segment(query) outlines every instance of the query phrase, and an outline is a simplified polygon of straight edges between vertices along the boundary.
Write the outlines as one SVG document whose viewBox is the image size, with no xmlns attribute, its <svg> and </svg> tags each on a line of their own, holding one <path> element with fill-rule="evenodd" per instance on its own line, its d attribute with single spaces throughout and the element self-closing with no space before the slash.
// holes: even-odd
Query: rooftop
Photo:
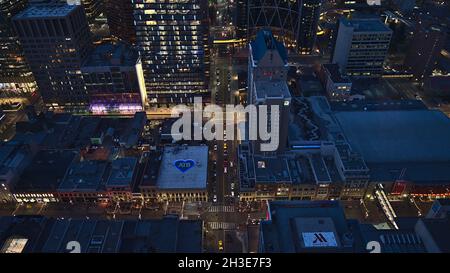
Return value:
<svg viewBox="0 0 450 273">
<path fill-rule="evenodd" d="M 256 93 L 257 97 L 262 99 L 267 98 L 282 98 L 287 99 L 291 98 L 291 96 L 286 82 L 284 81 L 255 81 L 255 85 Z"/>
<path fill-rule="evenodd" d="M 161 219 L 143 220 L 105 220 L 83 219 L 51 219 L 33 216 L 22 216 L 18 217 L 0 217 L 0 250 L 14 250 L 31 253 L 67 253 L 66 246 L 69 241 L 78 241 L 81 246 L 81 253 L 173 253 L 177 252 L 186 253 L 202 253 L 202 222 L 198 220 L 181 220 L 176 217 L 165 217 Z M 10 242 L 11 237 L 17 240 L 27 240 L 24 248 L 16 246 L 12 248 Z"/>
<path fill-rule="evenodd" d="M 71 5 L 59 3 L 53 3 L 45 5 L 32 5 L 30 6 L 22 12 L 18 14 L 13 18 L 17 19 L 40 18 L 47 17 L 65 17 L 80 6 L 76 5 Z"/>
<path fill-rule="evenodd" d="M 155 186 L 157 182 L 158 174 L 160 168 L 161 160 L 162 156 L 161 156 L 160 152 L 152 152 L 154 151 L 150 152 L 148 156 L 149 158 L 146 164 L 142 182 L 141 181 L 140 186 Z"/>
<path fill-rule="evenodd" d="M 106 184 L 107 187 L 115 187 L 119 186 L 123 187 L 132 186 L 134 175 L 136 172 L 137 162 L 137 158 L 133 157 L 127 157 L 123 158 L 119 158 L 113 161 L 111 168 L 111 172 Z"/>
<path fill-rule="evenodd" d="M 292 253 L 297 252 L 338 251 L 352 251 L 354 248 L 354 243 L 350 233 L 350 224 L 345 217 L 344 212 L 339 202 L 329 201 L 274 201 L 269 203 L 269 210 L 270 220 L 261 222 L 261 228 L 264 244 L 259 248 L 263 248 L 265 252 L 277 252 Z M 319 234 L 320 238 L 324 238 L 325 240 L 316 240 L 315 233 Z"/>
<path fill-rule="evenodd" d="M 342 18 L 341 19 L 341 23 L 349 27 L 353 27 L 355 32 L 392 32 L 392 30 L 386 25 L 377 18 L 368 18 L 348 19 L 344 17 Z"/>
<path fill-rule="evenodd" d="M 253 58 L 256 62 L 260 60 L 265 55 L 268 50 L 273 50 L 277 51 L 284 62 L 287 63 L 287 51 L 283 43 L 277 41 L 270 30 L 265 29 L 258 32 L 255 40 L 251 42 L 251 45 Z"/>
<path fill-rule="evenodd" d="M 447 171 L 450 167 L 450 154 L 446 151 L 450 150 L 450 119 L 443 113 L 437 110 L 428 110 L 421 104 L 416 104 L 409 101 L 389 102 L 366 103 L 365 107 L 363 102 L 351 103 L 340 103 L 333 106 L 334 116 L 342 129 L 346 139 L 351 147 L 361 155 L 369 168 L 372 179 L 377 180 L 388 180 L 397 179 L 402 169 L 406 169 L 404 179 L 416 182 L 432 182 L 450 180 L 450 175 Z"/>
<path fill-rule="evenodd" d="M 68 169 L 64 179 L 58 189 L 58 191 L 64 192 L 65 191 L 94 191 L 98 190 L 102 183 L 106 170 L 107 162 L 101 161 L 90 161 L 86 160 L 86 161 L 77 162 L 73 162 Z"/>
<path fill-rule="evenodd" d="M 5 216 L 0 218 L 0 253 L 24 253 L 37 252 L 41 249 L 51 225 L 51 221 L 41 216 Z"/>
<path fill-rule="evenodd" d="M 94 66 L 92 67 L 103 66 L 135 66 L 137 61 L 139 57 L 137 51 L 133 50 L 128 46 L 122 43 L 115 43 L 109 42 L 99 45 L 97 45 L 94 50 L 89 56 L 88 60 L 84 63 L 83 67 L 87 67 Z"/>
<path fill-rule="evenodd" d="M 376 229 L 373 225 L 367 224 L 361 224 L 359 227 L 359 231 L 361 235 L 363 241 L 363 245 L 367 245 L 368 242 L 372 241 L 376 241 L 380 243 L 381 251 L 384 253 L 422 253 L 426 252 L 423 244 L 420 238 L 415 234 L 413 230 L 407 230 L 400 228 L 400 230 L 389 229 L 387 230 Z"/>
<path fill-rule="evenodd" d="M 254 161 L 253 161 L 255 173 L 256 182 L 260 183 L 273 182 L 285 182 L 291 183 L 291 178 L 287 162 L 285 159 L 277 158 L 268 158 L 264 157 L 254 156 Z"/>
<path fill-rule="evenodd" d="M 163 153 L 162 160 L 157 181 L 158 188 L 165 189 L 205 189 L 207 181 L 208 157 L 208 146 L 190 146 L 184 145 L 182 146 L 166 146 Z"/>
<path fill-rule="evenodd" d="M 363 156 L 366 162 L 377 162 L 426 161 L 450 161 L 450 140 L 450 119 L 442 112 L 435 110 L 413 110 L 409 111 L 395 110 L 389 111 L 359 111 L 335 112 L 336 117 L 343 129 L 344 133 L 352 147 L 359 151 Z"/>
<path fill-rule="evenodd" d="M 338 64 L 324 64 L 323 67 L 329 72 L 331 80 L 334 82 L 332 83 L 350 83 L 350 82 L 349 78 L 346 77 L 341 74 L 340 69 Z"/>
<path fill-rule="evenodd" d="M 444 218 L 435 219 L 421 218 L 418 224 L 421 223 L 426 228 L 427 232 L 430 237 L 426 237 L 427 241 L 431 239 L 435 243 L 437 248 L 443 253 L 450 253 L 450 236 L 448 231 L 450 230 L 450 217 L 448 216 Z M 423 231 L 419 231 L 421 236 L 425 235 Z M 415 230 L 418 231 L 418 229 Z"/>
<path fill-rule="evenodd" d="M 21 177 L 14 187 L 15 192 L 27 191 L 28 192 L 52 192 L 56 191 L 64 177 L 68 168 L 78 153 L 77 151 L 69 150 L 58 151 L 52 150 L 44 150 L 37 153 L 30 165 L 25 169 Z"/>
</svg>

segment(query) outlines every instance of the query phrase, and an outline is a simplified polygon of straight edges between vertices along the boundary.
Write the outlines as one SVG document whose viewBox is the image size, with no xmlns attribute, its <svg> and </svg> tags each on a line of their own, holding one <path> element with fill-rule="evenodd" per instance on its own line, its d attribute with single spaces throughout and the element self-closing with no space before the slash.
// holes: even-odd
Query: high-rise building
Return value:
<svg viewBox="0 0 450 273">
<path fill-rule="evenodd" d="M 247 35 L 247 23 L 248 7 L 247 0 L 237 0 L 235 4 L 235 11 L 234 21 L 236 34 L 236 38 L 241 39 L 245 39 Z"/>
<path fill-rule="evenodd" d="M 14 95 L 18 95 L 34 91 L 36 86 L 34 79 L 29 67 L 24 58 L 22 48 L 12 28 L 11 21 L 12 17 L 24 9 L 27 1 L 23 0 L 1 0 L 0 3 L 0 92 Z"/>
<path fill-rule="evenodd" d="M 33 5 L 17 15 L 13 19 L 13 25 L 23 47 L 26 58 L 34 75 L 44 102 L 48 106 L 55 108 L 67 106 L 82 106 L 89 102 L 81 71 L 81 65 L 86 59 L 91 49 L 91 37 L 84 10 L 81 6 L 56 3 L 51 3 L 46 5 Z"/>
<path fill-rule="evenodd" d="M 84 7 L 85 13 L 89 23 L 91 24 L 95 22 L 95 21 L 103 11 L 104 9 L 104 5 L 103 0 L 55 0 L 60 2 L 64 2 L 70 5 L 81 5 Z M 39 1 L 56 1 L 54 0 L 36 0 Z"/>
<path fill-rule="evenodd" d="M 248 103 L 256 105 L 267 105 L 269 118 L 271 115 L 270 109 L 273 104 L 279 106 L 279 120 L 273 120 L 273 122 L 278 122 L 279 128 L 279 141 L 277 151 L 265 152 L 261 150 L 261 144 L 267 142 L 259 140 L 253 141 L 253 148 L 256 153 L 271 154 L 281 153 L 285 150 L 287 142 L 291 96 L 287 84 L 288 63 L 287 62 L 287 51 L 283 44 L 275 39 L 271 31 L 267 30 L 261 30 L 254 41 L 250 43 L 249 50 L 249 77 L 248 82 L 249 88 Z"/>
<path fill-rule="evenodd" d="M 299 52 L 302 54 L 309 54 L 313 51 L 316 40 L 318 28 L 318 24 L 320 16 L 320 11 L 322 4 L 322 0 L 303 0 L 301 4 L 300 33 L 299 31 L 298 46 Z"/>
<path fill-rule="evenodd" d="M 149 98 L 149 103 L 153 104 L 188 103 L 193 102 L 193 96 L 206 95 L 208 91 L 207 68 L 208 60 L 207 56 L 208 48 L 207 0 L 193 0 L 162 2 L 134 0 L 134 18 L 136 29 L 137 43 L 142 59 L 145 80 Z"/>
<path fill-rule="evenodd" d="M 133 9 L 133 5 L 131 0 L 105 0 L 105 11 L 110 32 L 112 36 L 130 44 L 135 44 L 136 40 L 136 32 L 134 24 Z"/>
<path fill-rule="evenodd" d="M 248 30 L 248 38 L 253 39 L 260 29 L 270 28 L 277 39 L 281 41 L 289 48 L 293 48 L 304 54 L 310 54 L 315 43 L 319 17 L 322 0 L 257 0 L 255 1 L 247 1 L 248 9 L 248 20 L 247 24 Z"/>
<path fill-rule="evenodd" d="M 147 99 L 141 61 L 137 51 L 125 44 L 121 43 L 105 43 L 97 46 L 83 65 L 81 69 L 88 94 L 91 111 L 95 113 L 113 112 L 126 113 L 132 113 L 143 110 Z"/>
<path fill-rule="evenodd" d="M 392 34 L 392 30 L 383 23 L 377 18 L 368 18 L 348 19 L 343 17 L 339 20 L 336 41 L 332 58 L 332 63 L 337 63 L 342 71 L 348 75 L 355 77 L 378 77 L 382 75 L 383 71 L 383 66 L 389 47 Z"/>
<path fill-rule="evenodd" d="M 253 39 L 260 29 L 270 29 L 275 37 L 284 43 L 289 48 L 295 48 L 299 35 L 300 30 L 299 28 L 300 8 L 299 4 L 301 0 L 288 1 L 284 0 L 258 0 L 254 1 L 247 1 L 248 9 L 248 40 Z"/>
<path fill-rule="evenodd" d="M 422 81 L 430 76 L 437 63 L 440 53 L 446 42 L 447 33 L 442 27 L 433 25 L 429 26 L 418 23 L 414 32 L 413 40 L 412 40 L 409 51 L 405 59 L 405 66 L 408 71 L 413 74 L 413 79 L 417 81 Z"/>
</svg>

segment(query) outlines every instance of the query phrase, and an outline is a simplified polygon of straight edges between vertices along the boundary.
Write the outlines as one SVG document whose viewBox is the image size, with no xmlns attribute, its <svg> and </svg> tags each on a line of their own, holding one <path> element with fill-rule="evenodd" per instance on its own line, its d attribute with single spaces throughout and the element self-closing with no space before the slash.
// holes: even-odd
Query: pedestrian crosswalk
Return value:
<svg viewBox="0 0 450 273">
<path fill-rule="evenodd" d="M 236 224 L 235 223 L 221 222 L 209 222 L 208 224 L 210 229 L 215 230 L 225 230 L 234 229 L 236 228 Z"/>
<path fill-rule="evenodd" d="M 231 206 L 222 205 L 218 206 L 211 206 L 208 208 L 208 212 L 234 212 L 235 210 L 234 206 Z"/>
</svg>

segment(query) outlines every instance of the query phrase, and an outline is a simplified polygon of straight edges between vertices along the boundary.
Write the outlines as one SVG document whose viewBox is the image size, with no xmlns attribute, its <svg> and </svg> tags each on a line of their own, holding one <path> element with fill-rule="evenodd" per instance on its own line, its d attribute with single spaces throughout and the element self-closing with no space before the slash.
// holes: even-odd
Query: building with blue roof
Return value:
<svg viewBox="0 0 450 273">
<path fill-rule="evenodd" d="M 287 83 L 288 66 L 287 53 L 285 46 L 280 42 L 275 39 L 273 33 L 268 29 L 264 29 L 258 32 L 255 40 L 250 43 L 249 48 L 248 73 L 248 103 L 256 106 L 261 105 L 278 105 L 280 110 L 280 120 L 287 120 L 289 113 L 291 97 Z M 282 122 L 280 124 L 278 149 L 273 152 L 280 153 L 285 149 L 287 137 L 288 123 Z M 255 152 L 261 152 L 260 146 L 263 142 L 257 140 L 252 142 Z"/>
</svg>

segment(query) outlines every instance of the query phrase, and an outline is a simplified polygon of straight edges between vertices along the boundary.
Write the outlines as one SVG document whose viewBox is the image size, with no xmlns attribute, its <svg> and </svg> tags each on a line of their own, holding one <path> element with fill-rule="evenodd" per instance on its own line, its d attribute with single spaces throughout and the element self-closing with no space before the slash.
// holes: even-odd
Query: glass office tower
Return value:
<svg viewBox="0 0 450 273">
<path fill-rule="evenodd" d="M 22 48 L 12 28 L 11 21 L 12 17 L 21 11 L 25 9 L 27 0 L 0 0 L 0 92 L 5 96 L 21 96 L 26 94 L 35 90 L 36 84 L 30 69 L 24 57 Z"/>
<path fill-rule="evenodd" d="M 171 1 L 143 0 L 133 0 L 137 43 L 141 55 L 144 72 L 144 77 L 150 104 L 189 103 L 193 101 L 193 97 L 207 94 L 207 73 L 208 31 L 207 2 L 203 0 L 175 0 Z"/>
</svg>

